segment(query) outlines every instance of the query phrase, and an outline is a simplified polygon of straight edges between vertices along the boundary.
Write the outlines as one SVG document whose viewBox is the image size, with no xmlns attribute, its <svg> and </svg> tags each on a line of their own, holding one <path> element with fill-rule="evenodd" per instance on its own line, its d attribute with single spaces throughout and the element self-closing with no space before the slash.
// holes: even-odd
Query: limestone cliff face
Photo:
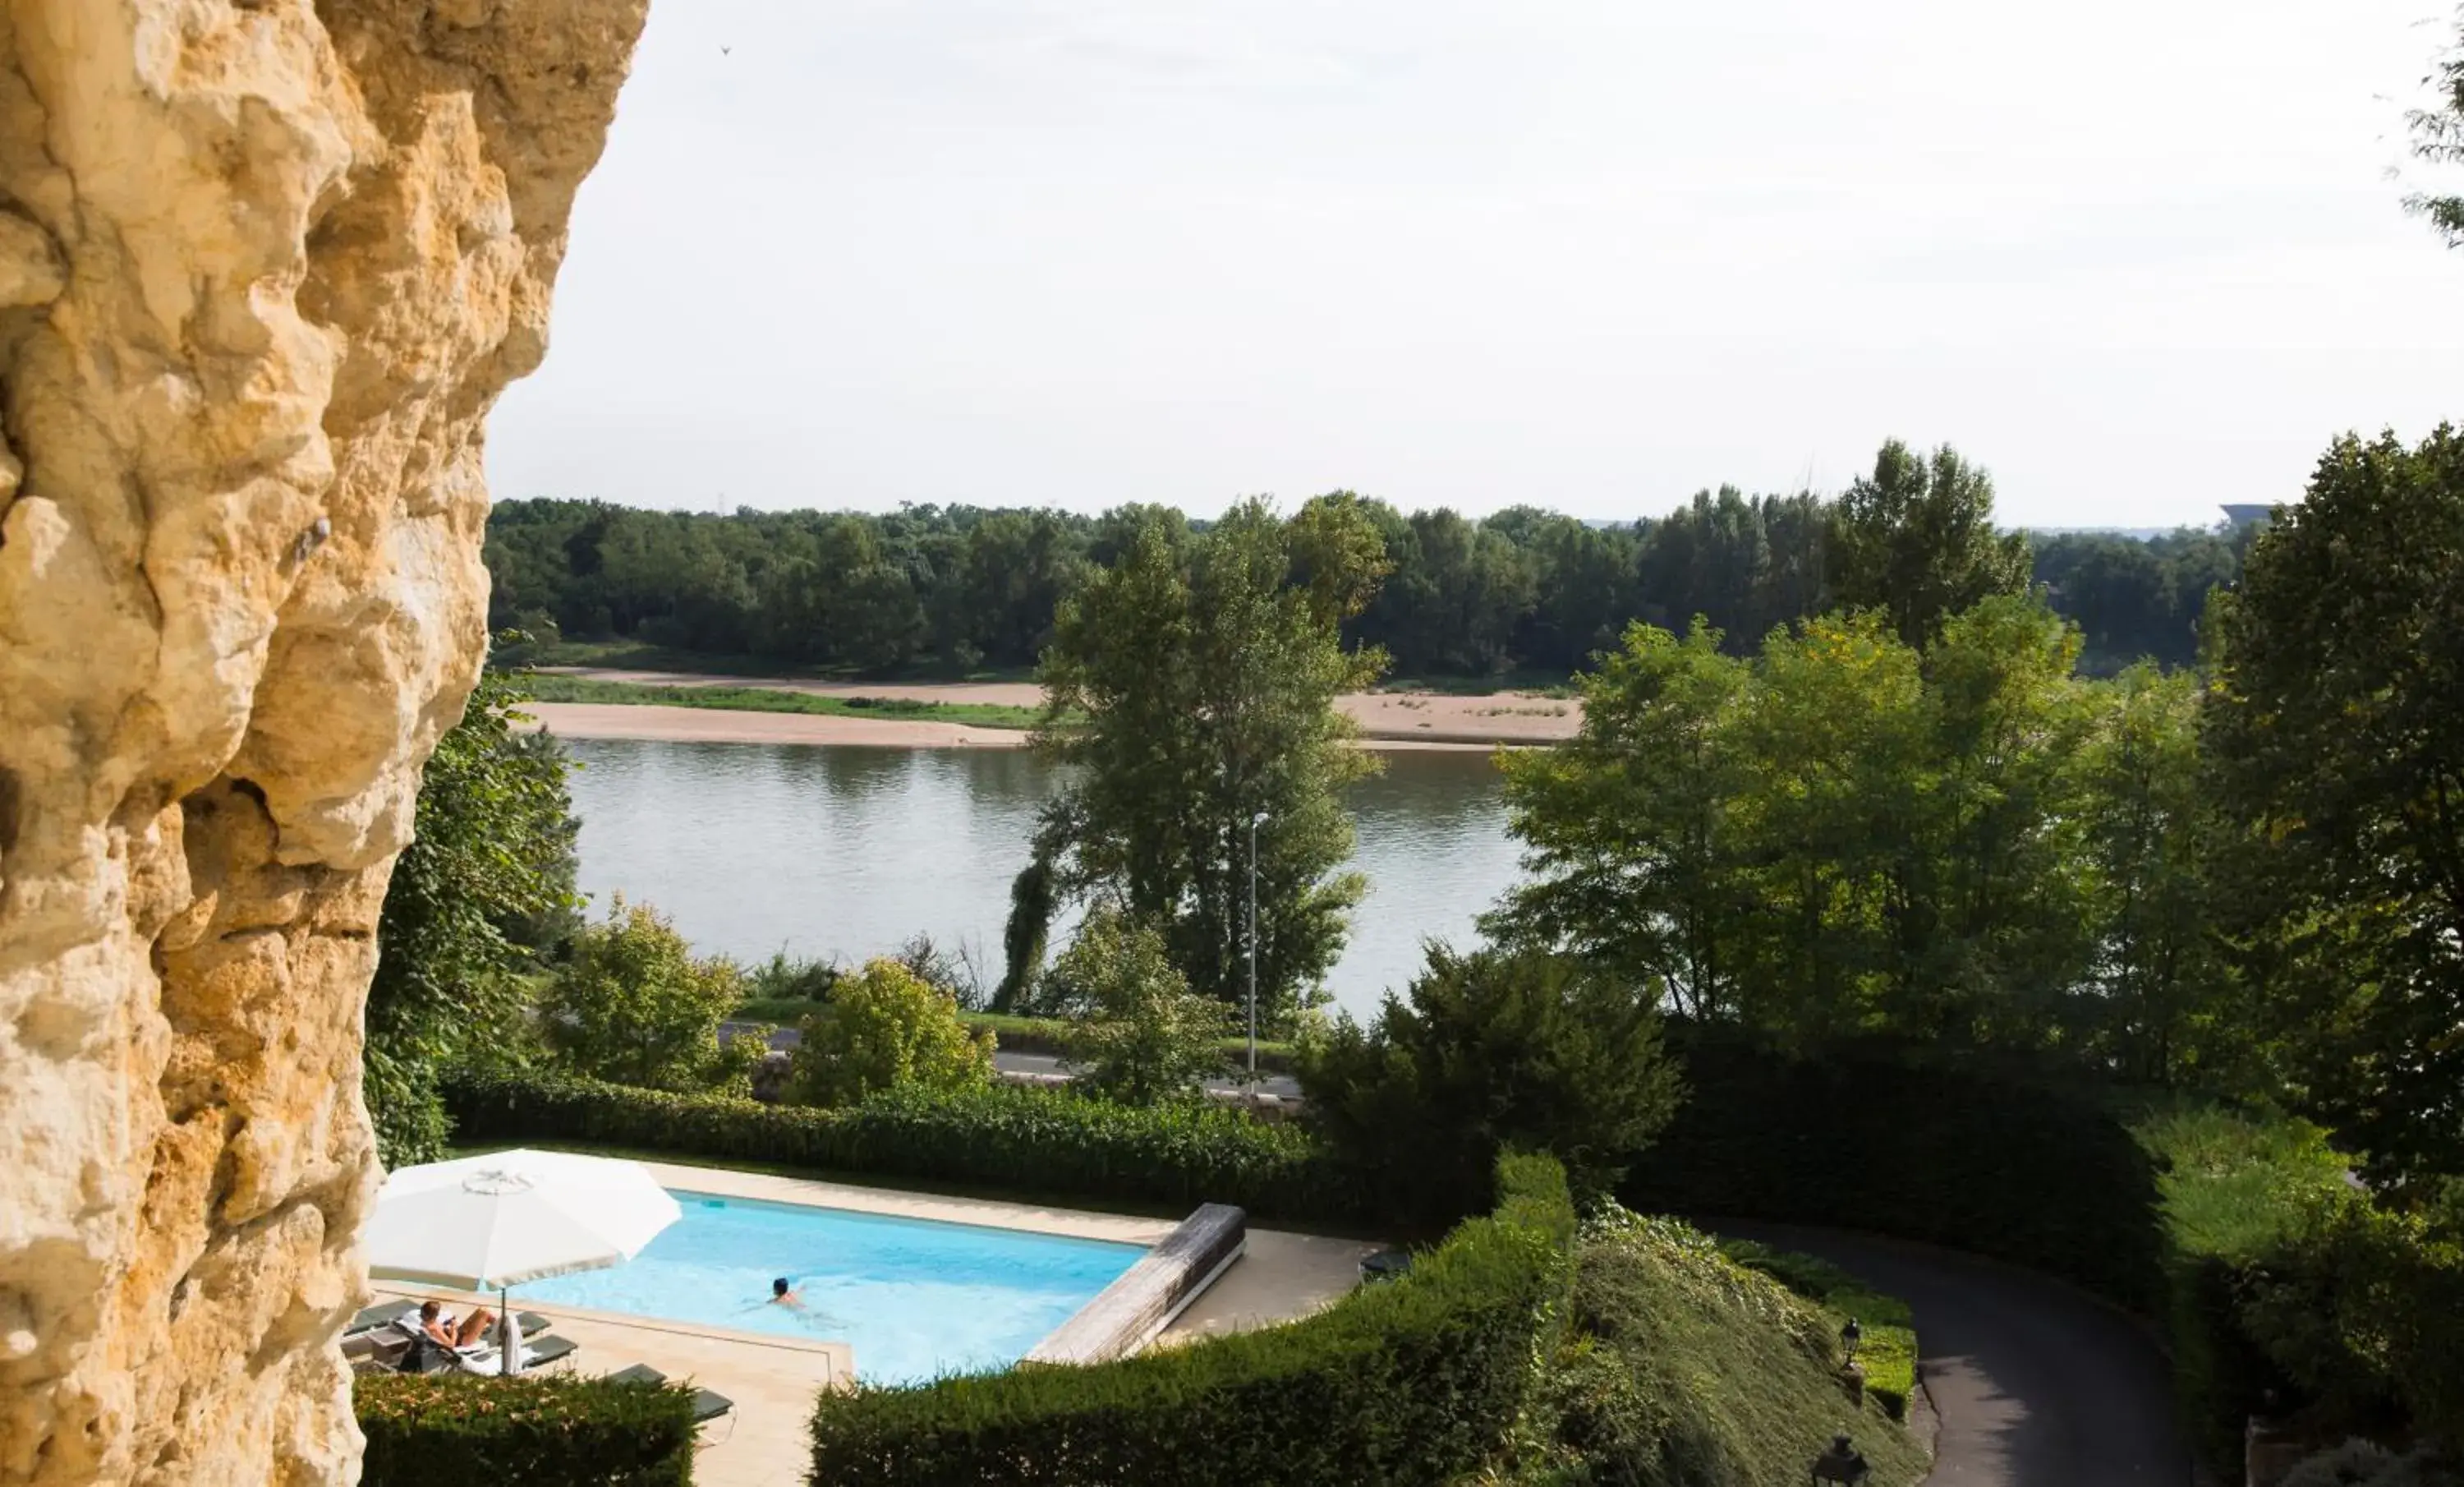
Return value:
<svg viewBox="0 0 2464 1487">
<path fill-rule="evenodd" d="M 484 642 L 482 418 L 504 385 L 539 364 L 573 191 L 599 153 L 647 0 L 0 0 L 0 1484 L 348 1482 L 359 1450 L 335 1336 L 363 1286 L 355 1240 L 377 1176 L 359 1084 L 360 1022 L 384 886 L 407 832 L 420 767 L 473 684 Z"/>
</svg>

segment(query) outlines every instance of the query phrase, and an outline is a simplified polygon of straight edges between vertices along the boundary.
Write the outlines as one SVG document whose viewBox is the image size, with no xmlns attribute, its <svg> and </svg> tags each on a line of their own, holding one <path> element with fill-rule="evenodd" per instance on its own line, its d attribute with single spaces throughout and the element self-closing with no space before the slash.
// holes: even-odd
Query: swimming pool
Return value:
<svg viewBox="0 0 2464 1487">
<path fill-rule="evenodd" d="M 517 1287 L 515 1301 L 562 1304 L 676 1321 L 850 1343 L 857 1377 L 870 1383 L 916 1383 L 946 1373 L 1001 1368 L 1014 1363 L 1146 1253 L 1141 1246 L 673 1190 L 684 1214 L 629 1263 Z M 766 1304 L 773 1276 L 793 1280 L 805 1306 L 801 1311 Z"/>
</svg>

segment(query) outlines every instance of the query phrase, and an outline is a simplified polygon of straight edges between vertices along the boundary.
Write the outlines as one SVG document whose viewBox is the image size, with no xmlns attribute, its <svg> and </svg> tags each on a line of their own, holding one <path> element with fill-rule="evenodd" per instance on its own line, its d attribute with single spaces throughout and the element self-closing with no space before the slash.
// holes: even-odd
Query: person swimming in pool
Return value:
<svg viewBox="0 0 2464 1487">
<path fill-rule="evenodd" d="M 773 1279 L 770 1303 L 793 1310 L 804 1310 L 804 1303 L 798 1289 L 793 1286 L 785 1276 Z"/>
</svg>

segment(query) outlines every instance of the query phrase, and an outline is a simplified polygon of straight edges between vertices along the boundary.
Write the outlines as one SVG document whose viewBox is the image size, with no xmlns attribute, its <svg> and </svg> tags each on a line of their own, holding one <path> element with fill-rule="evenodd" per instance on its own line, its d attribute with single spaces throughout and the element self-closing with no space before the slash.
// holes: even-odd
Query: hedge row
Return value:
<svg viewBox="0 0 2464 1487">
<path fill-rule="evenodd" d="M 1530 1363 L 1564 1319 L 1574 1216 L 1561 1169 L 1548 1158 L 1508 1157 L 1500 1163 L 1498 1210 L 1463 1223 L 1398 1280 L 1361 1288 L 1327 1311 L 1289 1326 L 1239 1334 L 1093 1366 L 1022 1366 L 1007 1372 L 821 1396 L 812 1421 L 813 1482 L 830 1487 L 1036 1483 L 1336 1487 L 1452 1482 L 1497 1454 L 1519 1416 L 1535 1375 Z"/>
<path fill-rule="evenodd" d="M 568 1375 L 535 1375 L 505 1378 L 446 1374 L 364 1376 L 353 1380 L 353 1408 L 366 1442 L 362 1487 L 435 1487 L 439 1484 L 514 1483 L 528 1487 L 681 1487 L 691 1482 L 695 1433 L 692 1389 L 673 1385 L 628 1383 Z"/>
<path fill-rule="evenodd" d="M 1788 1222 L 1885 1233 L 1999 1258 L 2073 1281 L 2145 1317 L 2163 1311 L 2167 1250 L 2155 1162 L 2106 1106 L 2022 1080 L 1926 1063 L 1889 1048 L 1843 1046 L 1813 1058 L 1791 1057 L 1724 1031 L 1679 1026 L 1668 1040 L 1684 1064 L 1688 1097 L 1674 1121 L 1630 1169 L 1619 1199 L 1638 1211 Z"/>
<path fill-rule="evenodd" d="M 712 1159 L 739 1159 L 825 1172 L 990 1186 L 1020 1191 L 1158 1205 L 1238 1204 L 1260 1217 L 1326 1221 L 1358 1217 L 1358 1195 L 1305 1130 L 1257 1121 L 1235 1110 L 1199 1104 L 1133 1108 L 1063 1091 L 1001 1087 L 947 1096 L 893 1091 L 846 1110 L 777 1106 L 728 1097 L 676 1095 L 584 1080 L 520 1075 L 472 1075 L 448 1079 L 444 1091 L 461 1141 L 554 1141 L 597 1143 Z"/>
</svg>

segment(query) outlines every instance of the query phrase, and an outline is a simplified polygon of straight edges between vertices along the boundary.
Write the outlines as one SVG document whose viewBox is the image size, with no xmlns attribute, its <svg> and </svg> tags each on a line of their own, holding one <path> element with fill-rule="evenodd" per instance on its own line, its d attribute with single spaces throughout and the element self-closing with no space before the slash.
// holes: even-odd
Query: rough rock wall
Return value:
<svg viewBox="0 0 2464 1487">
<path fill-rule="evenodd" d="M 359 1084 L 360 1026 L 384 886 L 408 829 L 419 769 L 473 686 L 484 641 L 482 418 L 502 387 L 538 365 L 573 192 L 600 151 L 647 0 L 0 0 L 0 1483 L 339 1483 L 355 1478 L 358 1442 L 335 1335 L 363 1287 L 355 1239 L 377 1176 Z"/>
</svg>

